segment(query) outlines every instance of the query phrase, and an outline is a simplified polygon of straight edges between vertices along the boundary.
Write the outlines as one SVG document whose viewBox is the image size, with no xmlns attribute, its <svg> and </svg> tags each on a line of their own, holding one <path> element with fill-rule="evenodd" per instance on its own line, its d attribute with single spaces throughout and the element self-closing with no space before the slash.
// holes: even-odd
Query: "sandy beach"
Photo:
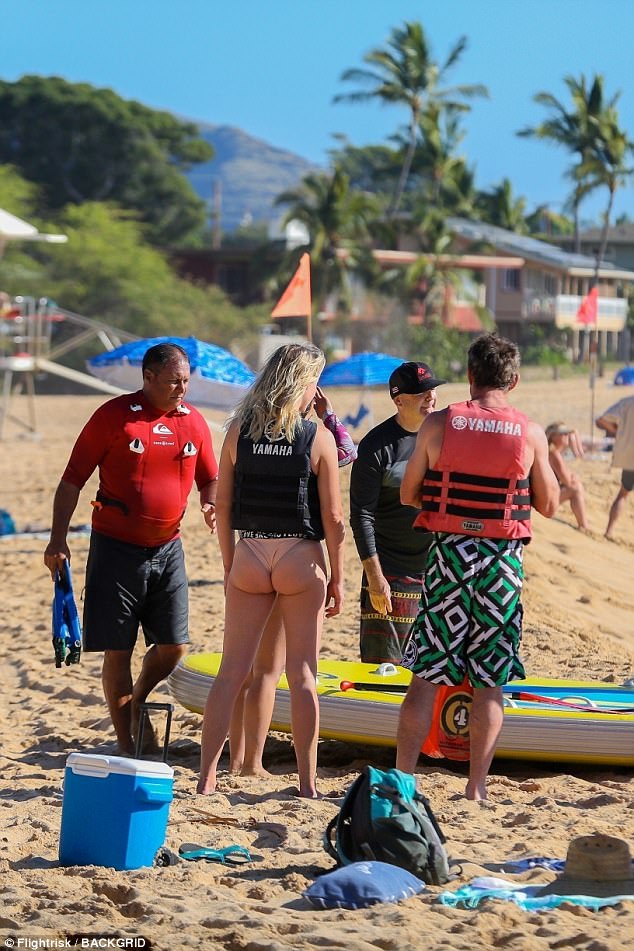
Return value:
<svg viewBox="0 0 634 951">
<path fill-rule="evenodd" d="M 220 847 L 235 843 L 250 848 L 254 861 L 238 867 L 184 861 L 169 867 L 120 872 L 93 866 L 61 868 L 58 862 L 63 770 L 69 752 L 116 752 L 100 685 L 100 655 L 84 655 L 79 666 L 55 669 L 50 633 L 51 581 L 43 565 L 43 537 L 0 537 L 5 622 L 0 645 L 1 682 L 0 701 L 0 940 L 10 947 L 36 947 L 28 941 L 84 934 L 88 939 L 145 938 L 155 949 L 202 948 L 254 951 L 345 948 L 349 951 L 417 949 L 538 951 L 571 947 L 580 951 L 614 951 L 634 948 L 634 900 L 595 912 L 567 904 L 556 910 L 528 912 L 504 901 L 488 900 L 475 909 L 447 908 L 436 900 L 441 889 L 429 886 L 416 898 L 357 911 L 318 911 L 301 896 L 318 872 L 333 867 L 321 844 L 323 831 L 338 807 L 338 800 L 366 762 L 392 767 L 394 751 L 321 740 L 318 761 L 319 787 L 329 797 L 315 802 L 296 799 L 293 750 L 286 734 L 271 734 L 265 756 L 270 777 L 241 779 L 228 776 L 223 758 L 218 792 L 210 798 L 195 797 L 201 718 L 177 706 L 172 727 L 170 762 L 176 772 L 166 845 L 175 852 L 183 842 Z M 551 521 L 534 516 L 534 540 L 526 552 L 524 655 L 528 674 L 620 683 L 634 676 L 634 498 L 616 528 L 614 543 L 603 539 L 608 508 L 619 484 L 619 471 L 610 468 L 610 453 L 595 451 L 570 463 L 585 483 L 591 535 L 578 532 L 567 503 Z M 593 768 L 495 761 L 486 803 L 464 800 L 465 767 L 421 760 L 418 784 L 430 799 L 447 838 L 449 854 L 462 863 L 461 885 L 477 875 L 498 873 L 504 863 L 534 854 L 564 859 L 571 837 L 596 832 L 625 837 L 634 853 L 634 781 L 629 769 L 614 767 Z M 53 492 L 79 429 L 103 396 L 37 396 L 38 438 L 27 437 L 9 420 L 0 447 L 0 507 L 9 511 L 19 531 L 49 529 Z M 221 649 L 223 624 L 222 570 L 216 541 L 208 534 L 196 505 L 192 503 L 182 526 L 190 586 L 192 652 Z M 523 380 L 512 401 L 543 425 L 561 419 L 589 435 L 590 392 L 586 375 L 563 380 Z M 346 543 L 346 605 L 342 615 L 325 623 L 322 657 L 357 659 L 357 602 L 360 568 L 350 531 Z M 596 381 L 596 414 L 634 388 L 614 388 L 607 376 Z M 71 541 L 76 590 L 79 596 L 89 537 L 78 533 Z M 357 410 L 361 394 L 344 389 L 328 393 L 340 415 Z M 386 393 L 363 394 L 376 423 L 392 412 Z M 93 482 L 84 491 L 72 525 L 89 523 Z M 438 388 L 439 407 L 467 395 L 464 383 Z M 551 881 L 553 872 L 537 869 L 506 877 L 528 883 Z M 222 440 L 220 414 L 203 411 L 212 424 L 217 454 Z M 25 397 L 12 401 L 12 414 L 26 417 Z M 341 473 L 347 511 L 349 470 Z M 85 822 L 99 822 L 87 802 Z M 151 699 L 168 700 L 166 688 Z"/>
</svg>

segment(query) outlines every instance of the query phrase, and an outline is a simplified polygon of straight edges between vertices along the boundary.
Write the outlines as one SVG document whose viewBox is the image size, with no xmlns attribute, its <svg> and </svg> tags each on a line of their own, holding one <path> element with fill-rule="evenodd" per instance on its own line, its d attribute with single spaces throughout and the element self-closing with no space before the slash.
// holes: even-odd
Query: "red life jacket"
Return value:
<svg viewBox="0 0 634 951">
<path fill-rule="evenodd" d="M 531 513 L 530 480 L 524 477 L 524 453 L 529 420 L 524 414 L 511 407 L 487 408 L 473 400 L 448 406 L 441 452 L 434 468 L 427 471 L 423 482 L 421 511 L 414 523 L 415 528 L 438 532 L 455 533 L 493 538 L 528 539 L 532 536 L 530 518 Z"/>
</svg>

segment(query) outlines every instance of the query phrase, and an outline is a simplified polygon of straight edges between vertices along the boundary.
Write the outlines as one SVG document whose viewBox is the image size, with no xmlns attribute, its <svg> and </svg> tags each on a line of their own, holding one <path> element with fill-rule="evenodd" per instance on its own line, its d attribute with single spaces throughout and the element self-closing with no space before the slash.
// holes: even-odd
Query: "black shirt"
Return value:
<svg viewBox="0 0 634 951">
<path fill-rule="evenodd" d="M 358 456 L 352 467 L 350 489 L 350 522 L 361 561 L 377 553 L 384 574 L 400 576 L 422 573 L 425 567 L 427 551 L 431 542 L 431 534 L 413 530 L 412 525 L 419 511 L 415 507 L 401 505 L 400 488 L 407 463 L 414 449 L 417 434 L 403 429 L 393 417 L 371 429 L 358 445 Z"/>
</svg>

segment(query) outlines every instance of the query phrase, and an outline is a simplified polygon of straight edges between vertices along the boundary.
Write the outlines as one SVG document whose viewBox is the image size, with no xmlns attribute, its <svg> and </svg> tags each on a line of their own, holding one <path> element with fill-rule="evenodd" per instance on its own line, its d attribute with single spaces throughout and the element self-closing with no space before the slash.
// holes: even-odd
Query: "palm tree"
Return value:
<svg viewBox="0 0 634 951">
<path fill-rule="evenodd" d="M 499 184 L 487 192 L 480 192 L 476 200 L 476 206 L 481 212 L 485 221 L 494 225 L 519 234 L 527 234 L 529 229 L 526 220 L 526 199 L 522 197 L 517 198 L 513 195 L 511 181 L 505 177 Z"/>
<path fill-rule="evenodd" d="M 285 192 L 277 197 L 276 205 L 288 205 L 284 218 L 284 225 L 293 220 L 301 221 L 306 227 L 310 236 L 308 246 L 302 250 L 310 250 L 315 296 L 318 310 L 323 310 L 329 295 L 335 293 L 345 297 L 348 285 L 347 272 L 355 263 L 355 250 L 364 245 L 370 223 L 377 214 L 376 200 L 364 193 L 350 189 L 349 178 L 338 166 L 330 173 L 312 173 L 304 177 L 299 187 Z M 352 253 L 344 260 L 337 255 L 337 250 L 346 248 Z"/>
<path fill-rule="evenodd" d="M 631 164 L 634 145 L 620 127 L 616 108 L 611 106 L 598 116 L 596 123 L 596 135 L 583 162 L 576 169 L 577 180 L 585 184 L 588 191 L 603 187 L 608 189 L 608 200 L 603 216 L 601 236 L 595 267 L 594 284 L 598 282 L 599 268 L 604 257 L 616 189 L 627 183 L 634 171 Z"/>
<path fill-rule="evenodd" d="M 443 258 L 450 253 L 454 237 L 446 228 L 444 212 L 431 207 L 419 222 L 416 233 L 421 249 L 416 259 L 405 268 L 396 266 L 382 273 L 380 289 L 390 297 L 399 299 L 409 313 L 416 309 L 422 317 L 424 326 L 428 326 L 437 321 L 447 325 L 453 292 L 462 289 L 462 276 L 458 270 L 450 266 Z"/>
<path fill-rule="evenodd" d="M 456 155 L 456 150 L 465 136 L 460 126 L 460 112 L 449 106 L 441 108 L 439 102 L 428 105 L 420 120 L 421 142 L 416 151 L 413 162 L 413 171 L 423 179 L 422 200 L 430 207 L 444 210 L 447 214 L 464 215 L 471 211 L 475 195 L 473 181 L 473 173 L 461 156 Z"/>
<path fill-rule="evenodd" d="M 570 94 L 571 106 L 566 106 L 549 92 L 538 92 L 532 100 L 550 110 L 551 115 L 539 125 L 522 129 L 517 134 L 522 136 L 548 140 L 563 147 L 578 160 L 566 175 L 574 184 L 569 204 L 573 214 L 575 226 L 575 251 L 580 250 L 579 225 L 579 208 L 582 201 L 599 184 L 594 175 L 590 175 L 587 161 L 596 143 L 601 118 L 614 109 L 620 93 L 616 94 L 609 102 L 604 102 L 603 78 L 597 74 L 590 85 L 583 74 L 579 80 L 570 75 L 563 77 Z M 584 169 L 584 174 L 579 174 L 580 169 Z"/>
<path fill-rule="evenodd" d="M 388 218 L 393 217 L 400 203 L 409 175 L 420 132 L 420 120 L 428 106 L 435 103 L 458 110 L 468 111 L 470 106 L 463 100 L 480 96 L 489 96 L 486 87 L 480 84 L 455 86 L 450 88 L 441 88 L 447 72 L 455 65 L 466 48 L 466 37 L 461 37 L 453 47 L 444 63 L 439 66 L 432 57 L 430 46 L 420 23 L 406 21 L 403 26 L 392 30 L 385 49 L 377 48 L 364 55 L 364 61 L 370 68 L 355 68 L 347 70 L 341 75 L 341 80 L 354 82 L 366 88 L 333 97 L 335 102 L 362 102 L 378 100 L 386 104 L 405 105 L 409 111 L 408 141 L 399 178 L 388 211 Z"/>
</svg>

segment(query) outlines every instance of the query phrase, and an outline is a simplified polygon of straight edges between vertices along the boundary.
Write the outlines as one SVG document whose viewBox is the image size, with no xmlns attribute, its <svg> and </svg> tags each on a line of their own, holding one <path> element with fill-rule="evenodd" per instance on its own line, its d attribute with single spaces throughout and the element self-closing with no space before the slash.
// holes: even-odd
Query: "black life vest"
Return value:
<svg viewBox="0 0 634 951">
<path fill-rule="evenodd" d="M 302 420 L 301 427 L 292 443 L 285 439 L 273 441 L 263 438 L 255 442 L 242 433 L 238 437 L 234 481 L 234 492 L 232 514 L 232 528 L 239 530 L 278 534 L 296 534 L 310 539 L 319 540 L 324 539 L 316 477 L 311 468 L 310 453 L 317 430 L 316 422 Z"/>
</svg>

